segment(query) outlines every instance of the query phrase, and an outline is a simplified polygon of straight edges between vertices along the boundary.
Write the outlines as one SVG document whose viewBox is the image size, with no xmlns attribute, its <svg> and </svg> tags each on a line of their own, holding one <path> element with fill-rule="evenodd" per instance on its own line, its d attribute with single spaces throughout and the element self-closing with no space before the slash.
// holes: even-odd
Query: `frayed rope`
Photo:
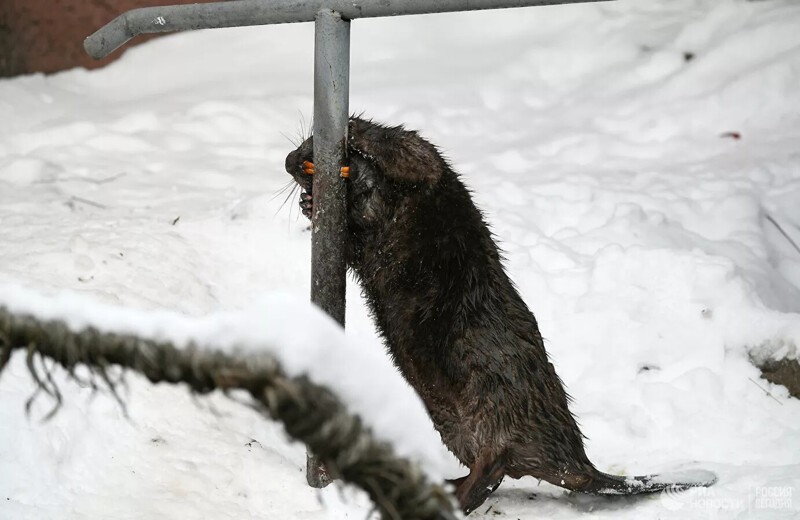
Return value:
<svg viewBox="0 0 800 520">
<path fill-rule="evenodd" d="M 306 377 L 288 377 L 274 357 L 268 354 L 244 357 L 201 348 L 193 343 L 179 349 L 171 343 L 149 340 L 134 336 L 102 332 L 91 327 L 73 333 L 63 321 L 41 321 L 30 315 L 15 315 L 0 306 L 0 374 L 7 365 L 14 350 L 19 350 L 26 355 L 28 369 L 37 386 L 37 393 L 44 392 L 56 401 L 48 417 L 53 417 L 63 399 L 51 374 L 56 364 L 67 370 L 70 377 L 80 381 L 75 373 L 76 366 L 85 365 L 99 378 L 120 404 L 125 405 L 116 390 L 119 383 L 109 376 L 109 367 L 116 366 L 142 374 L 151 382 L 184 383 L 195 393 L 202 394 L 217 390 L 245 390 L 254 398 L 261 413 L 282 423 L 289 436 L 306 444 L 309 450 L 323 462 L 332 476 L 353 484 L 367 492 L 383 519 L 455 519 L 454 503 L 450 495 L 439 485 L 432 485 L 415 465 L 394 455 L 389 445 L 376 440 L 357 416 L 348 413 L 341 401 L 328 388 L 314 383 Z M 45 358 L 53 361 L 49 368 L 45 363 Z M 36 394 L 27 403 L 28 409 Z"/>
</svg>

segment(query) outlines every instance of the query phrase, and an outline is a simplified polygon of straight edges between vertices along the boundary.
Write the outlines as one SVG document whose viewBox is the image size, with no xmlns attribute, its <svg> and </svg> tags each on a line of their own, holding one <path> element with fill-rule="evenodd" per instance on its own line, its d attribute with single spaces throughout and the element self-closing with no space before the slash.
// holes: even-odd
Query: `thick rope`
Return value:
<svg viewBox="0 0 800 520">
<path fill-rule="evenodd" d="M 452 499 L 441 486 L 431 484 L 416 466 L 394 455 L 389 445 L 377 441 L 357 416 L 348 413 L 340 400 L 326 387 L 315 384 L 305 377 L 288 377 L 273 356 L 267 354 L 245 357 L 200 348 L 193 344 L 181 349 L 171 343 L 149 340 L 130 335 L 104 333 L 90 327 L 74 333 L 62 321 L 41 321 L 30 315 L 14 315 L 0 305 L 0 374 L 6 366 L 14 349 L 26 352 L 28 367 L 40 390 L 52 396 L 57 402 L 54 414 L 61 402 L 61 396 L 48 370 L 42 375 L 36 365 L 36 357 L 49 358 L 66 369 L 74 379 L 77 365 L 86 365 L 103 380 L 117 400 L 116 383 L 109 378 L 108 367 L 115 365 L 140 373 L 152 382 L 185 383 L 196 393 L 236 389 L 246 390 L 260 405 L 260 411 L 283 424 L 289 436 L 302 442 L 325 463 L 332 476 L 354 484 L 367 492 L 383 519 L 455 519 Z"/>
</svg>

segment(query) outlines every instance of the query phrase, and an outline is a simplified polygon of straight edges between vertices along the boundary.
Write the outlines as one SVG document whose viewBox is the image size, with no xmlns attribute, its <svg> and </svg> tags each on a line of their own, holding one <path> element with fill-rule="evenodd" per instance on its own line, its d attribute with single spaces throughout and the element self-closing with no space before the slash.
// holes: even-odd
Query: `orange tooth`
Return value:
<svg viewBox="0 0 800 520">
<path fill-rule="evenodd" d="M 340 172 L 341 177 L 345 178 L 345 179 L 349 178 L 350 172 L 350 167 L 348 166 L 343 166 L 345 167 L 341 167 Z"/>
<path fill-rule="evenodd" d="M 303 170 L 306 174 L 313 175 L 315 172 L 315 167 L 313 163 L 309 161 L 304 161 L 302 165 L 303 166 Z"/>
</svg>

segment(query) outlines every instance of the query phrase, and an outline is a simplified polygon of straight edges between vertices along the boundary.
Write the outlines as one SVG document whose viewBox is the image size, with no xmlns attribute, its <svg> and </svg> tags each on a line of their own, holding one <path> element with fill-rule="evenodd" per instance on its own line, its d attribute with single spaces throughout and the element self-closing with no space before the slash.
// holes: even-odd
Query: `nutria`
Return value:
<svg viewBox="0 0 800 520">
<path fill-rule="evenodd" d="M 536 321 L 503 268 L 501 254 L 483 217 L 462 181 L 433 144 L 401 126 L 387 127 L 354 116 L 349 123 L 347 146 L 347 262 L 359 281 L 369 307 L 391 355 L 402 374 L 421 397 L 445 445 L 471 472 L 455 482 L 457 498 L 466 513 L 480 506 L 506 475 L 516 479 L 528 475 L 567 489 L 596 494 L 632 494 L 712 484 L 713 476 L 700 481 L 669 482 L 650 476 L 629 478 L 605 474 L 596 469 L 586 456 L 581 432 L 568 407 L 570 399 L 546 352 Z M 286 169 L 303 190 L 300 203 L 303 213 L 310 218 L 312 209 L 313 140 L 311 136 L 286 158 Z"/>
</svg>

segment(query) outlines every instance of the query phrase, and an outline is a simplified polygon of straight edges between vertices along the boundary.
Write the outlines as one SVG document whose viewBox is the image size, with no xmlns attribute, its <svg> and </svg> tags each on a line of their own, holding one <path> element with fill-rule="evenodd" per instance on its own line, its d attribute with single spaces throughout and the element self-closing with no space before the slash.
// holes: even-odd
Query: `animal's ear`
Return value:
<svg viewBox="0 0 800 520">
<path fill-rule="evenodd" d="M 422 138 L 414 131 L 405 130 L 402 126 L 388 127 L 358 118 L 351 118 L 349 126 L 348 148 L 350 153 L 358 154 L 377 165 L 389 179 L 399 182 L 434 184 L 439 180 L 448 166 L 434 145 Z"/>
</svg>

